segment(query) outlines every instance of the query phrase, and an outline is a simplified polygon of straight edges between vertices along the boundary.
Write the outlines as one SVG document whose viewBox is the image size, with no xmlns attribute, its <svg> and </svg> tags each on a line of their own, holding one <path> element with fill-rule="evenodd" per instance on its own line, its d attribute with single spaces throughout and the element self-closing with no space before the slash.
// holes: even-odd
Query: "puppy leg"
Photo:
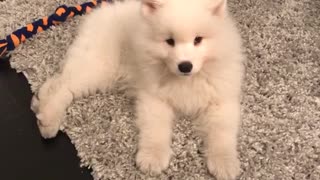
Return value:
<svg viewBox="0 0 320 180">
<path fill-rule="evenodd" d="M 87 28 L 82 28 L 78 37 L 68 51 L 67 57 L 62 69 L 62 73 L 58 74 L 53 77 L 48 79 L 40 89 L 38 95 L 33 97 L 31 108 L 36 114 L 38 121 L 38 125 L 41 133 L 44 138 L 51 138 L 57 135 L 62 118 L 63 119 L 66 109 L 70 104 L 74 98 L 79 98 L 94 93 L 98 90 L 104 91 L 111 86 L 116 79 L 119 69 L 119 51 L 118 46 L 114 37 L 108 37 L 103 28 L 89 28 L 92 27 L 96 27 L 100 24 L 93 24 L 98 20 L 89 20 L 88 23 Z M 96 46 L 91 45 L 94 41 Z"/>
<path fill-rule="evenodd" d="M 207 165 L 209 170 L 211 174 L 215 175 L 218 180 L 234 180 L 240 172 L 240 163 L 237 156 L 237 138 L 238 128 L 240 117 L 240 107 L 238 101 L 229 101 L 227 102 L 221 102 L 220 104 L 210 107 L 206 113 L 204 113 L 200 120 L 201 125 L 201 129 L 204 134 L 206 149 Z"/>
<path fill-rule="evenodd" d="M 171 147 L 172 123 L 174 116 L 173 111 L 170 106 L 156 97 L 145 93 L 141 93 L 138 95 L 137 106 L 137 125 L 140 131 L 139 138 L 139 149 L 136 157 L 136 161 L 141 170 L 145 172 L 149 172 L 153 174 L 157 174 L 168 167 L 170 158 L 172 153 Z"/>
</svg>

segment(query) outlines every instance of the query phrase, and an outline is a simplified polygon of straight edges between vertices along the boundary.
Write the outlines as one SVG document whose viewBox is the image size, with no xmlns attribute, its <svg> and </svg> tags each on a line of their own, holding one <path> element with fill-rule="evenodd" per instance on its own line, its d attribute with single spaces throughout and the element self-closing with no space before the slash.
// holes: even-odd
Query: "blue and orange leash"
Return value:
<svg viewBox="0 0 320 180">
<path fill-rule="evenodd" d="M 113 0 L 92 0 L 91 2 L 87 2 L 80 5 L 74 6 L 70 6 L 62 5 L 58 7 L 55 11 L 55 13 L 49 16 L 44 17 L 29 24 L 15 31 L 9 35 L 4 39 L 0 39 L 0 59 L 9 59 L 5 57 L 6 55 L 28 39 L 37 34 L 41 32 L 46 30 L 52 26 L 56 26 L 75 16 L 84 14 L 89 13 L 92 9 L 101 4 L 106 5 L 113 2 Z"/>
</svg>

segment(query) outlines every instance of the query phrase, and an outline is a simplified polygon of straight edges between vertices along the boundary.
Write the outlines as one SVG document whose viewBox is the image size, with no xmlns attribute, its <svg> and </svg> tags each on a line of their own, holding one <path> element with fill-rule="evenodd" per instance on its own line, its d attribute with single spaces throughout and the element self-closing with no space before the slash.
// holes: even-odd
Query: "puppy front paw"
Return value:
<svg viewBox="0 0 320 180">
<path fill-rule="evenodd" d="M 136 158 L 136 162 L 142 172 L 149 173 L 152 175 L 156 175 L 161 173 L 164 169 L 166 169 L 169 165 L 170 158 L 172 154 L 172 150 L 170 148 L 166 149 L 159 147 L 161 148 L 141 148 L 138 152 Z"/>
<path fill-rule="evenodd" d="M 55 119 L 59 117 L 46 117 L 46 115 L 44 114 L 38 114 L 36 115 L 37 119 L 37 124 L 41 134 L 43 138 L 47 139 L 52 138 L 54 138 L 57 134 L 59 130 L 60 126 L 60 121 L 61 120 Z"/>
<path fill-rule="evenodd" d="M 207 164 L 209 172 L 216 177 L 217 180 L 235 180 L 238 175 L 239 175 L 240 171 L 240 162 L 236 156 L 237 155 L 223 155 L 219 156 L 218 155 L 214 156 L 209 156 L 207 160 Z"/>
<path fill-rule="evenodd" d="M 32 110 L 36 113 L 37 123 L 38 127 L 43 138 L 48 139 L 48 138 L 52 138 L 56 136 L 59 130 L 61 119 L 62 118 L 61 113 L 60 111 L 53 111 L 56 109 L 53 107 L 49 109 L 47 108 L 41 108 L 40 105 L 40 101 L 37 96 L 34 96 L 32 100 L 31 107 Z"/>
</svg>

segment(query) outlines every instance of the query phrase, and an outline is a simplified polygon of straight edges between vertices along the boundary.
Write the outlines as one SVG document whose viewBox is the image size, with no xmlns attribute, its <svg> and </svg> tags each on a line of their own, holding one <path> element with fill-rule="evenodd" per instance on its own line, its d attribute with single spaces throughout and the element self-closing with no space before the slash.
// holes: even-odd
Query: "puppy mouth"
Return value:
<svg viewBox="0 0 320 180">
<path fill-rule="evenodd" d="M 191 76 L 192 75 L 191 71 L 190 73 L 179 73 L 180 77 L 181 76 L 187 77 L 185 76 Z"/>
</svg>

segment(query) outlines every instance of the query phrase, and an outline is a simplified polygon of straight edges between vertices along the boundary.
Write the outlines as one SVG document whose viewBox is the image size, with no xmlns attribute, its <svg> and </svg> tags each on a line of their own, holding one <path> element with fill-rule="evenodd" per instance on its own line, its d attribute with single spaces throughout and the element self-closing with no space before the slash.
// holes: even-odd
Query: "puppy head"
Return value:
<svg viewBox="0 0 320 180">
<path fill-rule="evenodd" d="M 189 76 L 197 73 L 201 71 L 206 61 L 211 59 L 210 55 L 213 54 L 211 44 L 219 44 L 217 36 L 222 36 L 218 34 L 223 32 L 221 26 L 227 13 L 226 8 L 226 0 L 142 0 L 141 12 L 148 25 L 151 27 L 153 41 L 158 45 L 159 49 L 164 50 L 163 57 L 158 58 L 165 63 L 170 71 L 175 74 L 180 76 Z"/>
</svg>

